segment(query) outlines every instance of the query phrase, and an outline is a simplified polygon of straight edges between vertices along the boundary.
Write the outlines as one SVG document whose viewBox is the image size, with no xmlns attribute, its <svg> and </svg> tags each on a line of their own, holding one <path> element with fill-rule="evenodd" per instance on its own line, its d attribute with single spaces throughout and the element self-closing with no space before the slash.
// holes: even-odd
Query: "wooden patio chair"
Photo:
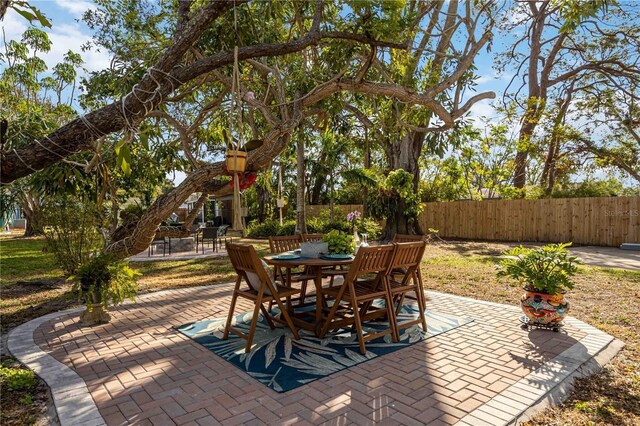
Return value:
<svg viewBox="0 0 640 426">
<path fill-rule="evenodd" d="M 273 236 L 269 237 L 269 241 L 270 249 L 271 253 L 281 253 L 295 250 L 300 249 L 300 246 L 303 241 L 300 233 L 295 235 L 279 236 Z"/>
<path fill-rule="evenodd" d="M 300 283 L 300 292 L 299 303 L 303 305 L 306 294 L 308 281 L 315 279 L 315 276 L 310 274 L 306 269 L 301 271 L 293 272 L 291 268 L 286 268 L 286 275 L 280 267 L 274 267 L 274 276 L 276 280 L 281 280 L 281 282 L 290 287 L 292 283 Z M 285 236 L 269 237 L 270 251 L 272 254 L 276 254 L 300 249 L 300 246 L 303 241 L 303 237 L 298 234 L 297 235 Z"/>
<path fill-rule="evenodd" d="M 305 242 L 315 242 L 322 241 L 323 237 L 323 234 L 302 234 L 302 241 Z"/>
<path fill-rule="evenodd" d="M 393 239 L 392 243 L 400 243 L 417 242 L 426 241 L 428 235 L 416 234 L 412 235 L 408 234 L 396 234 Z M 406 274 L 406 268 L 397 268 L 392 272 L 401 277 Z M 422 276 L 421 271 L 419 266 L 417 271 L 421 284 L 422 282 Z M 407 296 L 409 299 L 416 300 L 413 296 Z"/>
<path fill-rule="evenodd" d="M 395 342 L 399 339 L 394 324 L 393 306 L 387 282 L 387 277 L 395 248 L 392 244 L 372 247 L 360 247 L 353 263 L 340 287 L 322 289 L 323 296 L 331 297 L 335 299 L 320 332 L 320 337 L 324 337 L 329 330 L 337 329 L 347 326 L 355 326 L 361 353 L 366 354 L 365 342 L 391 333 Z M 385 307 L 383 311 L 389 319 L 389 328 L 377 332 L 364 335 L 363 326 L 363 319 L 372 302 L 377 299 L 385 300 Z M 363 276 L 375 274 L 375 278 L 362 281 L 358 279 Z M 346 306 L 352 313 L 338 312 Z"/>
<path fill-rule="evenodd" d="M 283 286 L 273 280 L 264 267 L 253 246 L 227 243 L 226 249 L 232 264 L 238 276 L 234 290 L 223 337 L 226 340 L 231 332 L 247 340 L 245 352 L 250 352 L 257 323 L 261 310 L 271 329 L 275 328 L 274 320 L 284 324 L 290 328 L 296 340 L 300 338 L 289 314 L 291 307 L 291 296 L 299 293 L 299 290 Z M 238 297 L 243 297 L 254 301 L 255 306 L 248 335 L 231 326 Z M 264 302 L 276 302 L 281 312 L 281 318 L 277 318 L 271 315 L 264 306 Z M 248 287 L 247 289 L 241 289 L 241 284 L 244 279 Z M 282 298 L 287 300 L 287 308 L 282 302 Z"/>
<path fill-rule="evenodd" d="M 427 327 L 424 311 L 425 311 L 425 303 L 422 282 L 418 274 L 420 265 L 426 246 L 426 241 L 399 243 L 394 244 L 396 248 L 391 262 L 388 282 L 392 300 L 397 304 L 394 314 L 395 329 L 399 330 L 417 324 L 421 324 L 426 333 Z M 397 318 L 407 293 L 414 291 L 420 312 L 418 319 L 398 323 Z M 407 271 L 398 279 L 399 274 L 395 272 L 400 269 Z"/>
</svg>

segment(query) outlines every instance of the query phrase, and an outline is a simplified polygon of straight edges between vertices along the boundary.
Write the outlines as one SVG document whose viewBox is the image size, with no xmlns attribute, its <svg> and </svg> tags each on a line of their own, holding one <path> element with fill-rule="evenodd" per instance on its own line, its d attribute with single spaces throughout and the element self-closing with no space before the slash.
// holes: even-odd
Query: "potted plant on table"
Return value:
<svg viewBox="0 0 640 426">
<path fill-rule="evenodd" d="M 355 247 L 352 235 L 348 235 L 344 232 L 337 230 L 333 230 L 323 236 L 322 240 L 328 243 L 329 251 L 330 254 L 353 254 Z"/>
<path fill-rule="evenodd" d="M 580 262 L 578 258 L 570 255 L 567 249 L 572 243 L 563 243 L 559 244 L 550 244 L 540 248 L 527 248 L 520 246 L 505 252 L 498 266 L 497 277 L 502 278 L 507 277 L 515 280 L 524 285 L 525 294 L 521 297 L 521 306 L 524 313 L 531 323 L 551 326 L 560 324 L 569 310 L 569 303 L 563 298 L 567 291 L 574 287 L 571 277 L 576 274 Z"/>
<path fill-rule="evenodd" d="M 126 261 L 118 261 L 107 255 L 95 256 L 87 262 L 80 266 L 75 276 L 69 278 L 75 281 L 73 290 L 78 292 L 79 299 L 84 299 L 87 309 L 81 314 L 80 321 L 81 325 L 89 326 L 104 323 L 108 323 L 111 319 L 107 309 L 110 304 L 117 305 L 123 302 L 126 297 L 132 301 L 137 293 L 136 279 L 141 273 L 130 268 Z"/>
</svg>

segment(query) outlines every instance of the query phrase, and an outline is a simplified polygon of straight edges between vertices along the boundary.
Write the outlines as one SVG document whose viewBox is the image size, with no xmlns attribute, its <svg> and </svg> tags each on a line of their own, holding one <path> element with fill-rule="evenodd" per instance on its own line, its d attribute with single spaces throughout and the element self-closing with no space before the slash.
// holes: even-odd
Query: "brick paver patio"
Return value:
<svg viewBox="0 0 640 426">
<path fill-rule="evenodd" d="M 175 330 L 175 326 L 198 320 L 226 316 L 233 288 L 231 284 L 168 291 L 144 296 L 137 301 L 111 310 L 112 323 L 86 329 L 78 326 L 78 313 L 55 314 L 11 334 L 9 345 L 11 350 L 46 379 L 60 374 L 61 379 L 48 379 L 62 424 L 152 424 L 156 425 L 261 424 L 471 424 L 504 424 L 518 420 L 527 409 L 593 356 L 614 341 L 611 337 L 575 319 L 569 319 L 562 333 L 522 330 L 518 321 L 520 309 L 427 291 L 427 308 L 439 312 L 474 318 L 474 322 L 417 344 L 345 370 L 283 394 L 273 391 Z M 62 376 L 59 365 L 30 344 L 30 333 L 41 350 L 72 369 L 82 380 Z M 239 310 L 250 310 L 251 306 L 241 299 Z M 83 380 L 91 397 L 83 395 Z"/>
</svg>

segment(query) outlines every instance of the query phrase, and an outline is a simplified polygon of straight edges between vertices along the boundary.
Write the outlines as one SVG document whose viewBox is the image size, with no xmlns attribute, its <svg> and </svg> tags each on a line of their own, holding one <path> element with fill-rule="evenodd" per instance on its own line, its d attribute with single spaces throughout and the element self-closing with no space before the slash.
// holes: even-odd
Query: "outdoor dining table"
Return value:
<svg viewBox="0 0 640 426">
<path fill-rule="evenodd" d="M 269 265 L 286 269 L 289 275 L 292 268 L 301 267 L 306 267 L 309 275 L 313 275 L 316 292 L 315 313 L 311 322 L 303 320 L 301 316 L 294 316 L 293 320 L 299 327 L 315 332 L 317 335 L 322 321 L 323 303 L 321 290 L 322 286 L 322 272 L 323 268 L 334 267 L 349 265 L 353 262 L 353 256 L 348 259 L 332 259 L 324 257 L 316 258 L 300 257 L 293 259 L 278 259 L 277 257 L 283 254 L 298 255 L 297 253 L 291 252 L 282 253 L 265 256 L 264 260 Z M 286 284 L 290 286 L 290 282 L 288 278 Z"/>
</svg>

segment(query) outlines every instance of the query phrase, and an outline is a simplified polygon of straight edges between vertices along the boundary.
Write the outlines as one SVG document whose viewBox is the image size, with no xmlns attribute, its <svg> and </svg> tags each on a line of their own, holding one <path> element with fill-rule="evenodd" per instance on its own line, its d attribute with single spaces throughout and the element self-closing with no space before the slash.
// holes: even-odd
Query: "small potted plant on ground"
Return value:
<svg viewBox="0 0 640 426">
<path fill-rule="evenodd" d="M 569 304 L 564 298 L 566 291 L 572 289 L 574 285 L 571 278 L 578 270 L 577 266 L 580 262 L 577 257 L 571 256 L 567 248 L 572 243 L 563 243 L 561 244 L 552 244 L 539 248 L 527 248 L 520 246 L 505 252 L 498 268 L 497 276 L 501 278 L 505 277 L 513 279 L 524 285 L 525 294 L 521 297 L 521 306 L 524 313 L 531 323 L 551 326 L 560 324 L 569 310 Z"/>
<path fill-rule="evenodd" d="M 102 323 L 108 323 L 111 318 L 107 311 L 109 304 L 117 305 L 123 302 L 126 297 L 133 300 L 137 292 L 136 280 L 140 273 L 130 268 L 126 261 L 118 261 L 107 255 L 95 256 L 80 267 L 75 276 L 71 277 L 75 282 L 73 289 L 78 292 L 79 299 L 84 299 L 87 309 L 81 314 L 80 321 L 81 325 L 89 326 Z"/>
</svg>

